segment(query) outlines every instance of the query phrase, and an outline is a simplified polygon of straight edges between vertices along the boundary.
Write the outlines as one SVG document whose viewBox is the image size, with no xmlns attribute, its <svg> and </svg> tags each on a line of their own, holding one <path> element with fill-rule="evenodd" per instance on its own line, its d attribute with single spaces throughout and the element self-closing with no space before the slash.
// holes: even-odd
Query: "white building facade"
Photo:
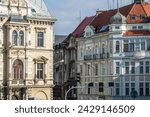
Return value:
<svg viewBox="0 0 150 117">
<path fill-rule="evenodd" d="M 150 24 L 148 20 L 148 14 L 143 14 L 148 10 L 145 8 L 146 4 L 149 8 L 149 4 L 141 2 L 136 2 L 136 0 L 133 4 L 120 8 L 117 10 L 103 11 L 99 14 L 92 18 L 90 23 L 87 24 L 81 36 L 77 37 L 77 44 L 78 42 L 77 49 L 77 72 L 80 73 L 81 80 L 79 86 L 83 86 L 78 92 L 78 99 L 134 99 L 132 98 L 141 99 L 150 99 L 150 38 Z M 83 21 L 78 28 L 82 27 L 82 23 L 83 24 L 88 21 Z M 137 8 L 139 9 L 143 8 L 143 10 L 136 12 Z M 96 24 L 98 20 L 101 22 Z M 125 11 L 128 9 L 130 11 Z M 88 18 L 84 20 L 89 20 Z"/>
</svg>

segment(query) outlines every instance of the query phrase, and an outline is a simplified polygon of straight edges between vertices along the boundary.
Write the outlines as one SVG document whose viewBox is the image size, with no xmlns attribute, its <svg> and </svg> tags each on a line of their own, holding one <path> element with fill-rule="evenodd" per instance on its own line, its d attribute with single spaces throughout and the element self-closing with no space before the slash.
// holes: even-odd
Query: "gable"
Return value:
<svg viewBox="0 0 150 117">
<path fill-rule="evenodd" d="M 127 23 L 144 23 L 148 21 L 145 19 L 144 20 L 141 18 L 144 14 L 145 17 L 147 17 L 147 15 L 142 5 L 143 4 L 134 4 L 132 8 L 127 17 Z M 135 16 L 135 19 L 133 19 L 130 17 Z"/>
</svg>

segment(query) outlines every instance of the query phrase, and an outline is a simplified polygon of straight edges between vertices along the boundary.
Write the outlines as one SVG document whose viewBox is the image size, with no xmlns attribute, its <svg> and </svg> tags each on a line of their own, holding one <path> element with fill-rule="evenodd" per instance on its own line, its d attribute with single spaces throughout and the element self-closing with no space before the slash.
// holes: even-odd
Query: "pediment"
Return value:
<svg viewBox="0 0 150 117">
<path fill-rule="evenodd" d="M 43 56 L 42 56 L 34 59 L 33 60 L 35 63 L 42 62 L 46 63 L 48 60 L 49 59 Z"/>
<path fill-rule="evenodd" d="M 84 37 L 89 37 L 95 34 L 95 28 L 92 26 L 86 26 L 86 28 L 84 30 Z"/>
</svg>

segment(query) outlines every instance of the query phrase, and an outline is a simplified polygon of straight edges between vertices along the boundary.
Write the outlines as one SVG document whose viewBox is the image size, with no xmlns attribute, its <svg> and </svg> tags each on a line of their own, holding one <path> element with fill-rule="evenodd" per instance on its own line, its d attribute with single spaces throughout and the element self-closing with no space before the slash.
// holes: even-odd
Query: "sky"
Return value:
<svg viewBox="0 0 150 117">
<path fill-rule="evenodd" d="M 75 29 L 79 24 L 81 20 L 87 16 L 91 16 L 95 15 L 97 9 L 98 10 L 105 10 L 112 9 L 117 7 L 117 0 L 44 0 L 48 8 L 51 15 L 57 18 L 57 20 L 54 26 L 54 33 L 58 35 L 68 35 L 74 31 Z M 119 6 L 122 6 L 126 4 L 130 4 L 133 0 L 119 0 Z"/>
</svg>

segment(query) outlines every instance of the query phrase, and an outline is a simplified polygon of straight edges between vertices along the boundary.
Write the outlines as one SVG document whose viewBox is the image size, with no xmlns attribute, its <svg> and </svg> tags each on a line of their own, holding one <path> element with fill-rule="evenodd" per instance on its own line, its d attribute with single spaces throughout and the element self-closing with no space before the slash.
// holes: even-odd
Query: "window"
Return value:
<svg viewBox="0 0 150 117">
<path fill-rule="evenodd" d="M 105 44 L 103 44 L 102 47 L 102 54 L 105 54 Z"/>
<path fill-rule="evenodd" d="M 120 72 L 120 63 L 118 62 L 116 62 L 116 74 L 119 74 Z"/>
<path fill-rule="evenodd" d="M 145 65 L 145 73 L 149 73 L 149 65 L 150 65 L 148 60 L 147 62 L 146 60 Z"/>
<path fill-rule="evenodd" d="M 115 26 L 115 29 L 120 29 L 120 27 L 119 26 Z"/>
<path fill-rule="evenodd" d="M 140 17 L 142 21 L 143 20 L 145 19 L 145 15 L 143 14 L 142 13 Z"/>
<path fill-rule="evenodd" d="M 134 50 L 134 40 L 131 40 L 130 43 L 130 49 L 129 49 L 132 53 Z"/>
<path fill-rule="evenodd" d="M 135 62 L 131 62 L 131 74 L 135 74 Z"/>
<path fill-rule="evenodd" d="M 131 91 L 134 91 L 135 89 L 135 83 L 131 83 Z"/>
<path fill-rule="evenodd" d="M 92 90 L 91 92 L 93 85 L 93 83 L 89 83 L 88 86 L 88 94 L 92 94 Z"/>
<path fill-rule="evenodd" d="M 119 84 L 120 83 L 117 83 L 115 84 L 116 88 L 116 96 L 119 96 L 120 95 Z"/>
<path fill-rule="evenodd" d="M 23 64 L 21 60 L 18 59 L 14 61 L 13 66 L 13 78 L 16 79 L 14 80 L 23 79 Z"/>
<path fill-rule="evenodd" d="M 83 48 L 81 48 L 80 57 L 83 57 Z"/>
<path fill-rule="evenodd" d="M 145 50 L 145 40 L 142 39 L 141 42 L 141 50 Z"/>
<path fill-rule="evenodd" d="M 87 65 L 87 75 L 90 75 L 90 65 Z"/>
<path fill-rule="evenodd" d="M 128 40 L 124 40 L 124 52 L 128 52 L 128 48 L 129 44 Z"/>
<path fill-rule="evenodd" d="M 139 83 L 140 91 L 139 92 L 140 96 L 143 96 L 144 94 L 143 90 L 144 88 L 144 83 Z"/>
<path fill-rule="evenodd" d="M 129 83 L 125 83 L 126 89 L 126 96 L 129 96 Z"/>
<path fill-rule="evenodd" d="M 103 88 L 104 84 L 101 82 L 99 82 L 99 92 L 103 92 L 104 89 Z"/>
<path fill-rule="evenodd" d="M 137 15 L 133 14 L 130 16 L 131 20 L 136 20 L 136 16 Z"/>
<path fill-rule="evenodd" d="M 144 72 L 144 68 L 143 70 L 144 66 L 143 68 L 144 63 L 142 62 L 140 62 L 140 74 L 143 74 Z"/>
<path fill-rule="evenodd" d="M 132 26 L 133 31 L 134 30 L 137 30 L 137 26 Z"/>
<path fill-rule="evenodd" d="M 80 73 L 82 76 L 83 73 L 83 69 L 81 64 L 80 66 Z"/>
<path fill-rule="evenodd" d="M 150 92 L 149 94 L 149 83 L 147 83 L 145 84 L 145 88 L 146 92 L 145 90 L 146 96 L 149 96 Z"/>
<path fill-rule="evenodd" d="M 15 45 L 17 45 L 17 36 L 18 36 L 16 31 L 14 30 L 12 34 L 12 43 Z"/>
<path fill-rule="evenodd" d="M 120 42 L 118 41 L 116 41 L 116 53 L 120 52 Z"/>
<path fill-rule="evenodd" d="M 147 51 L 150 51 L 150 39 L 147 39 Z"/>
<path fill-rule="evenodd" d="M 95 75 L 98 75 L 98 64 L 95 64 L 95 69 L 94 72 L 95 70 Z"/>
<path fill-rule="evenodd" d="M 42 63 L 37 63 L 37 78 L 39 79 L 43 79 L 44 77 L 44 64 Z"/>
<path fill-rule="evenodd" d="M 136 39 L 135 42 L 135 51 L 140 51 L 140 40 Z"/>
<path fill-rule="evenodd" d="M 102 68 L 101 66 L 102 70 L 102 75 L 105 75 L 105 64 L 102 64 Z"/>
<path fill-rule="evenodd" d="M 143 26 L 138 26 L 138 29 L 143 29 Z"/>
<path fill-rule="evenodd" d="M 43 47 L 44 45 L 44 33 L 42 32 L 38 32 L 38 47 Z"/>
<path fill-rule="evenodd" d="M 23 31 L 20 31 L 19 34 L 19 46 L 23 46 L 24 44 L 24 35 Z"/>
<path fill-rule="evenodd" d="M 125 73 L 128 74 L 129 74 L 129 62 L 125 62 Z"/>
</svg>

